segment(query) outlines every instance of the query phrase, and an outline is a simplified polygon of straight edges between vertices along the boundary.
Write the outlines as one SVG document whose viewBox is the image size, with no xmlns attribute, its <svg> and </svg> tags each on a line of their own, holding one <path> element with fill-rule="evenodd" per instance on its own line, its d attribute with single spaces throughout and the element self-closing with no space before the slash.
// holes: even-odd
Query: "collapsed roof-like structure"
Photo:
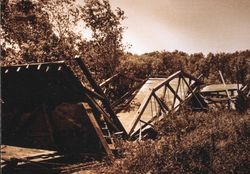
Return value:
<svg viewBox="0 0 250 174">
<path fill-rule="evenodd" d="M 70 154 L 74 153 L 79 155 L 88 153 L 112 155 L 112 151 L 115 147 L 111 134 L 124 131 L 116 116 L 112 111 L 108 100 L 98 87 L 84 63 L 83 63 L 80 58 L 76 59 L 84 74 L 89 81 L 91 89 L 83 85 L 71 69 L 65 62 L 43 63 L 38 63 L 32 64 L 1 67 L 1 72 L 2 94 L 1 98 L 2 106 L 2 145 L 12 146 L 35 149 L 44 149 L 52 151 L 56 151 L 62 154 Z M 2 164 L 9 161 L 17 156 L 17 154 L 8 155 L 8 153 L 3 153 L 2 158 Z"/>
<path fill-rule="evenodd" d="M 113 139 L 116 134 L 125 138 L 135 139 L 152 138 L 156 136 L 155 125 L 158 121 L 184 107 L 197 111 L 202 111 L 207 110 L 210 105 L 224 105 L 233 102 L 238 103 L 238 108 L 245 109 L 244 105 L 241 104 L 244 98 L 238 98 L 240 94 L 249 97 L 250 93 L 247 85 L 243 87 L 239 84 L 225 84 L 205 86 L 201 80 L 190 75 L 182 71 L 177 72 L 168 77 L 141 79 L 137 79 L 119 73 L 108 79 L 99 85 L 94 80 L 80 57 L 75 59 L 79 66 L 85 79 L 88 81 L 88 85 L 84 85 L 79 79 L 71 68 L 63 61 L 51 63 L 38 63 L 5 67 L 1 67 L 2 94 L 1 98 L 2 106 L 2 144 L 1 148 L 2 154 L 2 166 L 8 164 L 14 159 L 18 161 L 27 162 L 27 158 L 33 162 L 55 159 L 59 158 L 66 154 L 106 154 L 111 156 L 115 146 Z"/>
<path fill-rule="evenodd" d="M 140 89 L 133 99 L 121 112 L 117 114 L 124 127 L 130 138 L 141 138 L 150 136 L 154 129 L 154 124 L 169 114 L 174 112 L 178 110 L 181 106 L 189 102 L 193 102 L 192 107 L 193 109 L 198 108 L 203 110 L 207 108 L 206 104 L 198 94 L 199 88 L 203 83 L 198 79 L 182 71 L 178 71 L 172 75 L 167 78 L 149 78 Z"/>
</svg>

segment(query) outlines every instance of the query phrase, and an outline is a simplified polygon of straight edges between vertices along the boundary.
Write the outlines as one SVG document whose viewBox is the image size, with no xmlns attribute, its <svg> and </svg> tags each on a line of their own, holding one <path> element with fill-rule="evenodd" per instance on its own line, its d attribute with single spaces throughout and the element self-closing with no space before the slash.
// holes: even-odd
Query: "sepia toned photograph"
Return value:
<svg viewBox="0 0 250 174">
<path fill-rule="evenodd" d="M 185 174 L 250 174 L 250 0 L 94 0 L 0 0 L 1 4 L 0 66 L 1 72 L 0 76 L 1 150 L 1 173 L 6 174 Z"/>
</svg>

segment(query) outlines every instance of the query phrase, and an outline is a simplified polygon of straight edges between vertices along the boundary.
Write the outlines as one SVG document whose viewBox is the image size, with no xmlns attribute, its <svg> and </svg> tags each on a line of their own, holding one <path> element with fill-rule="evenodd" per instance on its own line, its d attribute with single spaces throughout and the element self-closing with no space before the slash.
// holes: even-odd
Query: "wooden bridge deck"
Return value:
<svg viewBox="0 0 250 174">
<path fill-rule="evenodd" d="M 145 97 L 150 94 L 151 90 L 159 83 L 164 81 L 167 78 L 149 78 L 138 92 L 134 98 L 131 102 L 128 109 L 127 107 L 126 109 L 121 111 L 118 115 L 118 117 L 123 125 L 127 133 L 130 131 L 131 130 L 129 130 L 132 125 L 134 120 L 135 120 L 136 113 L 138 110 Z"/>
<path fill-rule="evenodd" d="M 14 146 L 5 145 L 1 145 L 1 167 L 5 166 L 5 162 L 10 161 L 13 159 L 15 159 L 19 161 L 20 162 L 38 162 L 45 161 L 53 159 L 59 158 L 62 156 L 58 154 L 57 151 L 45 150 L 42 149 L 26 148 Z"/>
<path fill-rule="evenodd" d="M 153 88 L 157 86 L 159 84 L 165 81 L 168 78 L 149 78 L 146 82 L 138 92 L 134 98 L 130 103 L 129 107 L 121 111 L 118 115 L 118 117 L 123 125 L 128 134 L 130 130 L 132 125 L 136 119 L 138 110 L 143 102 L 145 101 L 150 94 Z M 157 112 L 159 106 L 155 99 L 153 97 L 150 101 L 150 102 L 144 111 L 144 112 L 140 120 L 144 121 L 142 122 L 147 122 L 151 120 L 153 116 L 157 114 L 156 112 Z M 180 102 L 177 98 L 175 102 L 174 100 L 174 94 L 167 89 L 165 93 L 165 97 L 162 96 L 164 96 L 164 86 L 156 91 L 157 96 L 162 97 L 163 97 L 165 102 L 168 107 L 171 108 L 177 106 Z M 173 89 L 175 92 L 179 83 L 177 77 L 169 82 L 169 84 Z M 184 91 L 187 91 L 187 87 L 183 85 L 184 86 L 182 90 L 179 89 L 177 93 L 180 97 L 184 99 L 185 97 Z M 138 123 L 134 130 L 139 130 L 139 129 L 141 125 L 139 124 Z M 174 102 L 174 106 L 172 106 L 173 104 Z"/>
</svg>

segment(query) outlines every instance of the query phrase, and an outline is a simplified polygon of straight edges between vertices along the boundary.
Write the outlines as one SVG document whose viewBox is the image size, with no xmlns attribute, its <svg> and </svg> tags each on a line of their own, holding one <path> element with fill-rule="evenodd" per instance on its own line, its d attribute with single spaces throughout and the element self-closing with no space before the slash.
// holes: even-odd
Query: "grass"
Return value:
<svg viewBox="0 0 250 174">
<path fill-rule="evenodd" d="M 198 112 L 187 112 L 181 111 L 169 116 L 164 119 L 156 126 L 159 133 L 158 138 L 155 140 L 136 141 L 132 142 L 126 141 L 121 141 L 120 146 L 123 150 L 123 157 L 119 159 L 116 159 L 112 165 L 105 165 L 93 170 L 93 173 L 149 173 L 220 173 L 250 173 L 250 143 L 249 139 L 250 135 L 250 113 L 240 114 L 233 111 L 220 111 Z"/>
</svg>

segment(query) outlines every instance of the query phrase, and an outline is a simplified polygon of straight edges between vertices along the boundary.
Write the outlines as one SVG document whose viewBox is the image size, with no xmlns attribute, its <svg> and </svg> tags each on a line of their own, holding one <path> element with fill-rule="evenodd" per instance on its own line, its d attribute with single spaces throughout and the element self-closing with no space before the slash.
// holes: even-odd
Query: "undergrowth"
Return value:
<svg viewBox="0 0 250 174">
<path fill-rule="evenodd" d="M 119 159 L 116 159 L 112 165 L 106 165 L 94 170 L 98 173 L 132 173 L 136 174 L 143 173 L 205 173 L 250 173 L 250 143 L 249 139 L 250 135 L 250 117 L 249 113 L 241 114 L 241 115 L 233 111 L 211 111 L 207 112 L 181 112 L 173 114 L 160 121 L 156 126 L 159 134 L 156 140 L 134 141 L 135 142 L 121 141 L 120 145 L 123 150 L 123 157 Z"/>
</svg>

